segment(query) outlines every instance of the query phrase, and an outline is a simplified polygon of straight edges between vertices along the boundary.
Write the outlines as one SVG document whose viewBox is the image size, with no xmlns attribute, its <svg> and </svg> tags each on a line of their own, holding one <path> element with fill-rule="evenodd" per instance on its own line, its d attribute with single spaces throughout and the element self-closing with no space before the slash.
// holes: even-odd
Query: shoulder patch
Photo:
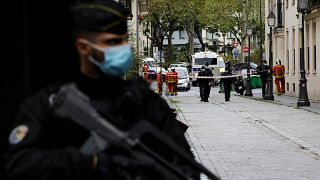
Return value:
<svg viewBox="0 0 320 180">
<path fill-rule="evenodd" d="M 28 126 L 24 125 L 20 125 L 15 128 L 14 128 L 10 134 L 9 139 L 9 143 L 15 145 L 13 144 L 17 144 L 19 143 L 24 139 L 27 134 L 29 130 Z"/>
</svg>

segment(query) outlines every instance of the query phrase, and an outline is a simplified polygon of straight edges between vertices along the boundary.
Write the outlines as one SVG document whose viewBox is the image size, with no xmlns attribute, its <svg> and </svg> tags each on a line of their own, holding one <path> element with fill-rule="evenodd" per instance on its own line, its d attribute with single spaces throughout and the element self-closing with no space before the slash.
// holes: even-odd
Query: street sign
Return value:
<svg viewBox="0 0 320 180">
<path fill-rule="evenodd" d="M 244 47 L 243 50 L 244 53 L 248 53 L 250 49 L 248 48 L 250 47 Z"/>
<path fill-rule="evenodd" d="M 232 50 L 233 58 L 235 60 L 237 60 L 238 59 L 239 49 L 235 48 Z"/>
</svg>

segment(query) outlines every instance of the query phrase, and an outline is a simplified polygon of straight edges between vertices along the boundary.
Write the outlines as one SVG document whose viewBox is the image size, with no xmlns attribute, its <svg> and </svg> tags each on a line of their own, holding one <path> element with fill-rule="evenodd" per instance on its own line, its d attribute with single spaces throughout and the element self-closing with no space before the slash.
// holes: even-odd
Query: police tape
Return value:
<svg viewBox="0 0 320 180">
<path fill-rule="evenodd" d="M 230 76 L 189 76 L 189 78 L 194 79 L 222 79 L 229 78 L 238 77 L 242 77 L 242 75 L 232 75 Z M 154 74 L 156 73 L 144 72 L 145 75 Z M 178 76 L 176 75 L 168 75 L 174 77 L 174 76 Z M 250 72 L 249 74 L 251 74 Z"/>
<path fill-rule="evenodd" d="M 229 76 L 189 76 L 190 78 L 195 79 L 223 79 L 228 78 L 239 77 L 243 77 L 240 75 L 231 75 Z"/>
</svg>

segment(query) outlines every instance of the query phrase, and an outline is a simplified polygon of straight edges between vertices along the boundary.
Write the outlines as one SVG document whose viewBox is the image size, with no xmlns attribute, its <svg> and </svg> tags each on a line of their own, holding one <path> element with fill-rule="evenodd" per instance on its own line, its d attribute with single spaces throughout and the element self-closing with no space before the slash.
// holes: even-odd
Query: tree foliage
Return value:
<svg viewBox="0 0 320 180">
<path fill-rule="evenodd" d="M 245 28 L 250 25 L 251 26 L 256 27 L 256 32 L 259 38 L 260 33 L 264 34 L 264 22 L 262 25 L 262 31 L 260 31 L 260 5 L 260 1 L 262 6 L 262 21 L 264 21 L 265 14 L 264 13 L 264 0 L 147 0 L 148 6 L 148 15 L 145 21 L 152 22 L 154 31 L 152 35 L 153 41 L 159 47 L 163 42 L 164 36 L 168 37 L 169 47 L 168 52 L 170 58 L 174 57 L 171 54 L 174 50 L 172 46 L 172 37 L 173 31 L 180 29 L 185 29 L 187 32 L 189 41 L 188 46 L 189 55 L 194 54 L 194 40 L 195 34 L 202 35 L 199 30 L 206 28 L 213 32 L 224 32 L 222 33 L 231 32 L 235 36 L 240 45 L 246 37 Z M 203 46 L 203 43 L 200 38 L 200 42 Z M 264 41 L 264 35 L 263 37 L 262 42 Z"/>
</svg>

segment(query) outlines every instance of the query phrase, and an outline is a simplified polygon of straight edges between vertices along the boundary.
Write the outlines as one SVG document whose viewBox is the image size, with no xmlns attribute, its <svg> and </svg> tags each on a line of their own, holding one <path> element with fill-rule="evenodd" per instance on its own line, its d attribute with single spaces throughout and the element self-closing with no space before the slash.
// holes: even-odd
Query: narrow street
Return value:
<svg viewBox="0 0 320 180">
<path fill-rule="evenodd" d="M 224 180 L 228 180 L 232 179 L 237 180 L 241 179 L 245 180 L 278 179 L 298 180 L 305 179 L 320 180 L 320 115 L 312 112 L 284 105 L 256 100 L 236 95 L 232 91 L 230 102 L 224 102 L 224 94 L 219 94 L 217 87 L 211 89 L 211 93 L 209 103 L 201 102 L 198 91 L 198 87 L 192 87 L 190 91 L 186 92 L 179 92 L 178 96 L 168 96 L 168 101 L 178 112 L 178 119 L 186 123 L 190 126 L 187 132 L 187 135 L 194 153 L 198 160 Z M 260 91 L 260 89 L 256 89 L 253 91 Z"/>
</svg>

